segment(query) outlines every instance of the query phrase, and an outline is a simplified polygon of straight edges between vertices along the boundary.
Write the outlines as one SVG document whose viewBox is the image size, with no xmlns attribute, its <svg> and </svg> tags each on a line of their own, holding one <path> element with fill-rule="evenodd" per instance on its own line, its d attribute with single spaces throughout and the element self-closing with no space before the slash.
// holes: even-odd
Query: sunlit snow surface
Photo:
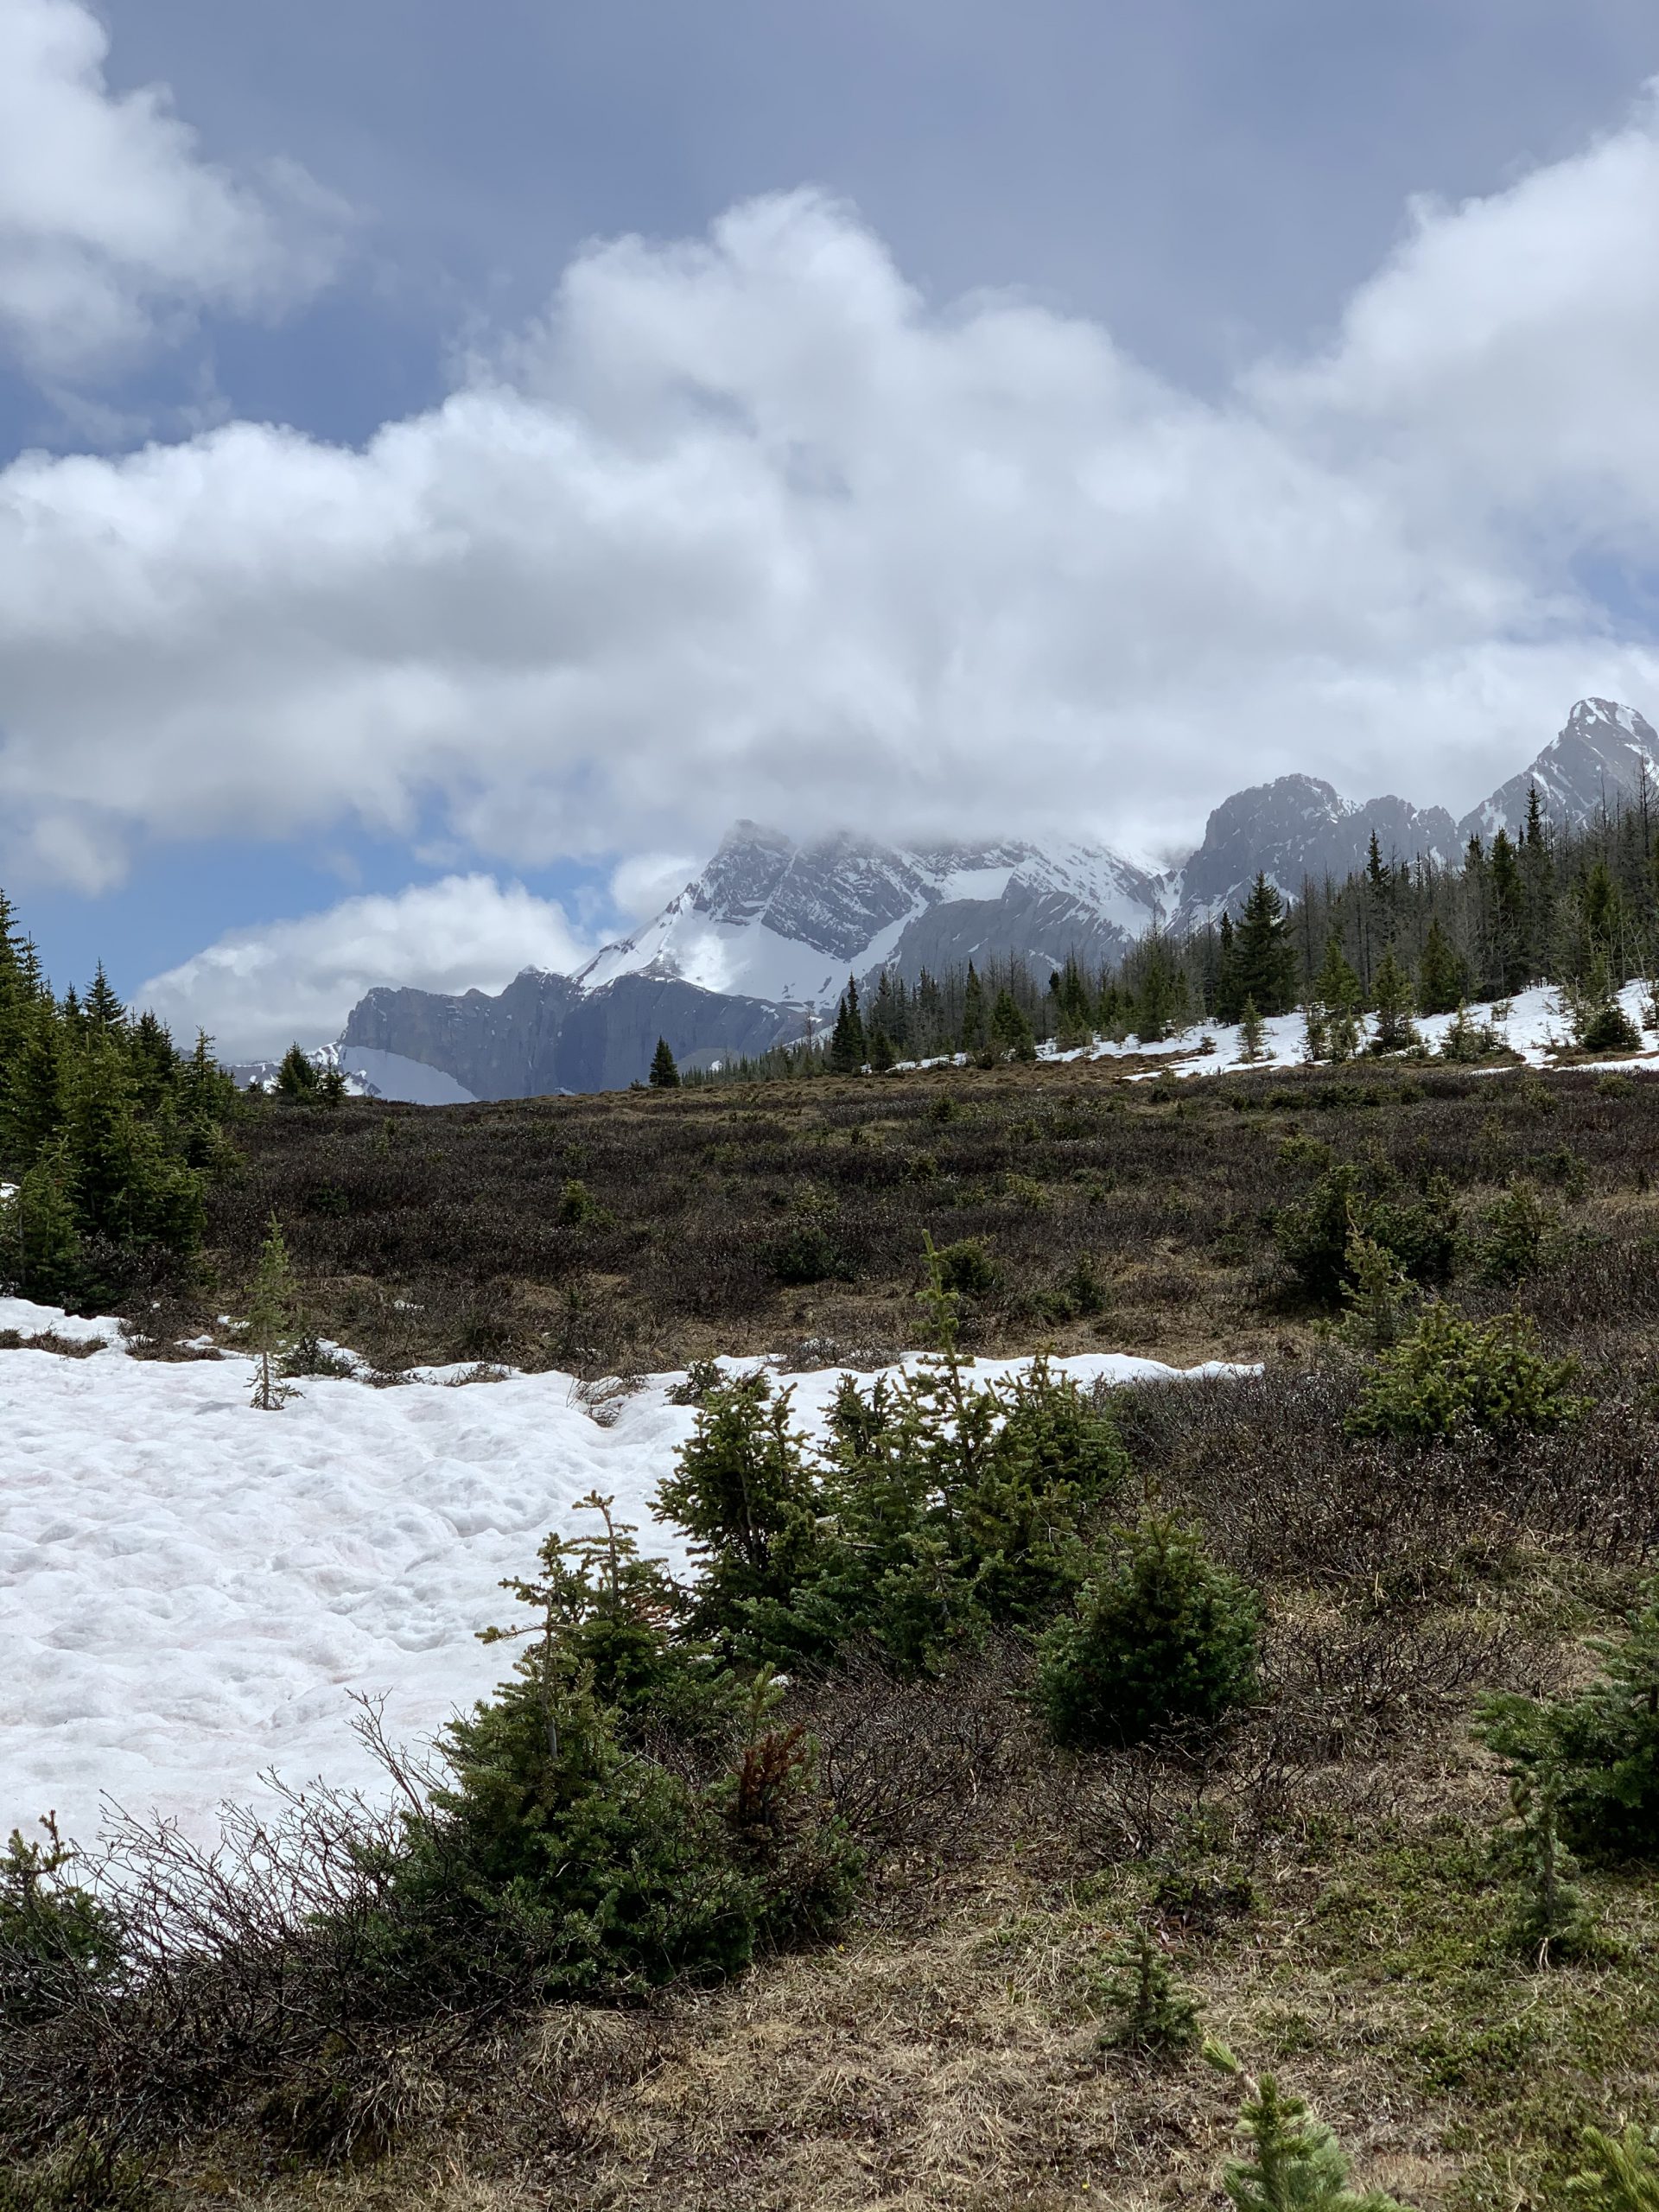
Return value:
<svg viewBox="0 0 1659 2212">
<path fill-rule="evenodd" d="M 1492 1019 L 1499 1036 L 1529 1066 L 1545 1066 L 1570 1045 L 1569 1024 L 1557 990 L 1550 987 L 1538 987 L 1515 995 L 1504 1016 L 1485 1003 L 1469 1007 L 1469 1019 L 1478 1026 Z M 1239 1027 L 1204 1023 L 1157 1045 L 1102 1043 L 1057 1058 L 1103 1058 L 1157 1054 L 1164 1065 L 1154 1072 L 1188 1076 L 1220 1073 L 1241 1065 L 1242 1036 Z M 1301 1013 L 1264 1020 L 1261 1065 L 1302 1064 L 1306 1023 Z M 1632 982 L 1619 993 L 1620 1003 L 1642 1037 L 1642 1052 L 1605 1063 L 1608 1066 L 1659 1065 L 1659 1036 L 1641 1028 L 1648 986 Z M 1455 1016 L 1418 1017 L 1415 1027 L 1429 1052 L 1437 1053 Z M 1202 1054 L 1198 1048 L 1205 1033 L 1214 1040 L 1214 1052 Z"/>
<path fill-rule="evenodd" d="M 67 1832 L 89 1839 L 99 1827 L 100 1792 L 138 1813 L 156 1808 L 205 1834 L 221 1800 L 256 1800 L 264 1769 L 290 1780 L 372 1785 L 377 1773 L 349 1728 L 351 1691 L 385 1695 L 387 1729 L 396 1740 L 424 1741 L 452 1711 L 488 1691 L 508 1662 L 474 1632 L 513 1615 L 499 1580 L 529 1571 L 548 1528 L 582 1526 L 572 1503 L 597 1486 L 678 1569 L 685 1564 L 668 1533 L 651 1527 L 649 1500 L 695 1415 L 667 1402 L 671 1375 L 623 1399 L 613 1427 L 599 1427 L 560 1373 L 445 1388 L 442 1370 L 404 1388 L 315 1378 L 279 1413 L 252 1409 L 246 1359 L 167 1364 L 130 1358 L 113 1323 L 75 1322 L 21 1300 L 0 1299 L 0 1329 L 105 1338 L 109 1347 L 81 1360 L 31 1350 L 0 1350 L 0 1832 L 54 1808 Z M 1169 1373 L 1149 1361 L 1103 1353 L 1058 1363 L 1080 1380 Z M 803 1426 L 816 1426 L 835 1389 L 834 1370 L 792 1378 Z M 988 1378 L 1019 1363 L 985 1361 L 976 1370 Z"/>
</svg>

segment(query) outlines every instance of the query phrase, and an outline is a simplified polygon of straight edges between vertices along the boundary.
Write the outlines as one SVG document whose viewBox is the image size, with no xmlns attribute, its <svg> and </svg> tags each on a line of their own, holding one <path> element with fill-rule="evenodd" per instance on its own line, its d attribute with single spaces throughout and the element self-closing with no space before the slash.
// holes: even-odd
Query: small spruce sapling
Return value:
<svg viewBox="0 0 1659 2212">
<path fill-rule="evenodd" d="M 1204 2056 L 1220 2070 L 1239 2079 L 1245 2093 L 1236 2130 L 1246 2144 L 1245 2156 L 1225 2162 L 1221 2186 L 1238 2212 L 1404 2212 L 1396 2201 L 1381 2190 L 1357 2191 L 1350 2186 L 1351 2164 L 1330 2126 L 1313 2115 L 1304 2100 L 1281 2091 L 1272 2075 L 1252 2078 L 1224 2045 L 1207 2039 Z"/>
<path fill-rule="evenodd" d="M 1582 2140 L 1586 2166 L 1569 2178 L 1567 2184 L 1588 2212 L 1659 2212 L 1659 2138 L 1630 2122 L 1618 2136 L 1592 2126 L 1584 2128 Z"/>
<path fill-rule="evenodd" d="M 1351 1214 L 1341 1291 L 1344 1312 L 1338 1330 L 1344 1341 L 1356 1349 L 1377 1353 L 1398 1344 L 1419 1294 L 1392 1251 L 1361 1230 Z"/>
<path fill-rule="evenodd" d="M 282 1377 L 283 1363 L 299 1333 L 298 1299 L 279 1223 L 273 1212 L 255 1274 L 245 1339 L 257 1363 L 251 1405 L 258 1410 L 277 1410 L 296 1392 Z"/>
<path fill-rule="evenodd" d="M 1253 998 L 1246 997 L 1241 1015 L 1239 1058 L 1244 1063 L 1253 1065 L 1259 1063 L 1264 1057 L 1265 1027 Z"/>
<path fill-rule="evenodd" d="M 1128 2050 L 1145 2056 L 1176 2056 L 1185 2053 L 1199 2042 L 1198 2005 L 1196 1999 L 1176 1981 L 1159 1946 L 1144 1924 L 1131 1941 L 1120 1947 L 1112 1974 L 1103 1983 L 1101 1995 L 1116 2018 L 1100 2036 L 1101 2048 Z"/>
<path fill-rule="evenodd" d="M 1534 1769 L 1516 1772 L 1510 1782 L 1511 1801 L 1518 1826 L 1522 1877 L 1518 1898 L 1506 1930 L 1511 1942 L 1545 1967 L 1553 1957 L 1580 1957 L 1598 1948 L 1595 1919 L 1583 1894 L 1572 1879 L 1577 1865 L 1560 1840 L 1560 1823 L 1561 1783 L 1556 1763 L 1548 1758 Z"/>
<path fill-rule="evenodd" d="M 278 1092 L 283 1096 L 293 1099 L 307 1099 L 315 1096 L 319 1088 L 319 1072 L 315 1064 L 296 1040 L 289 1046 L 280 1064 L 276 1081 Z"/>
</svg>

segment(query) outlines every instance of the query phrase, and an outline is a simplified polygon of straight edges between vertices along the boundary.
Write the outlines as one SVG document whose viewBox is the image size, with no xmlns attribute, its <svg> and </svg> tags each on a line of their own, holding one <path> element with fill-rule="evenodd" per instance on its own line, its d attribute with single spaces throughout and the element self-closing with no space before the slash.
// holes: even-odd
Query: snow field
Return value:
<svg viewBox="0 0 1659 2212">
<path fill-rule="evenodd" d="M 509 1671 L 512 1654 L 478 1643 L 475 1630 L 514 1617 L 500 1580 L 530 1572 L 547 1529 L 582 1528 L 575 1501 L 597 1488 L 678 1573 L 688 1564 L 671 1533 L 653 1524 L 649 1501 L 696 1417 L 666 1396 L 678 1376 L 660 1376 L 618 1402 L 613 1426 L 597 1424 L 568 1376 L 552 1372 L 445 1388 L 462 1370 L 429 1370 L 408 1386 L 378 1389 L 358 1380 L 310 1379 L 279 1414 L 253 1410 L 246 1358 L 166 1364 L 128 1357 L 114 1322 L 79 1321 L 20 1300 L 0 1299 L 0 1329 L 103 1341 L 107 1348 L 82 1359 L 34 1350 L 0 1351 L 0 1834 L 54 1809 L 67 1834 L 92 1840 L 104 1795 L 136 1814 L 157 1810 L 208 1836 L 219 1802 L 257 1801 L 264 1772 L 374 1789 L 380 1775 L 350 1728 L 353 1691 L 381 1697 L 392 1739 L 419 1743 Z M 1173 1370 L 1128 1355 L 1096 1354 L 1057 1363 L 1079 1380 L 1128 1381 Z M 836 1383 L 834 1369 L 791 1378 L 801 1426 L 819 1428 Z M 1024 1363 L 980 1361 L 976 1374 L 991 1378 Z"/>
<path fill-rule="evenodd" d="M 1242 1065 L 1240 1027 L 1202 1022 L 1163 1042 L 1147 1045 L 1103 1042 L 1068 1053 L 1046 1056 L 1065 1059 L 1158 1056 L 1165 1062 L 1160 1070 L 1139 1071 L 1130 1080 L 1150 1080 L 1155 1073 L 1182 1077 L 1222 1073 Z M 1492 1019 L 1499 1034 L 1529 1066 L 1547 1067 L 1570 1040 L 1568 1022 L 1557 988 L 1541 985 L 1516 995 L 1509 1002 L 1508 1018 L 1496 1019 L 1491 1003 L 1471 1004 L 1467 1014 L 1477 1027 Z M 1255 1066 L 1303 1065 L 1304 1016 L 1299 1012 L 1263 1020 L 1262 1058 Z M 1648 986 L 1634 981 L 1623 987 L 1618 1000 L 1642 1037 L 1641 1052 L 1594 1065 L 1598 1068 L 1659 1067 L 1659 1036 L 1641 1027 Z M 1431 1053 L 1438 1052 L 1456 1016 L 1446 1015 L 1415 1017 L 1415 1027 Z M 1214 1039 L 1215 1052 L 1201 1055 L 1196 1048 L 1205 1033 Z M 1368 1016 L 1361 1027 L 1370 1034 L 1375 1022 Z M 1589 1064 L 1577 1063 L 1581 1071 L 1589 1071 Z"/>
</svg>

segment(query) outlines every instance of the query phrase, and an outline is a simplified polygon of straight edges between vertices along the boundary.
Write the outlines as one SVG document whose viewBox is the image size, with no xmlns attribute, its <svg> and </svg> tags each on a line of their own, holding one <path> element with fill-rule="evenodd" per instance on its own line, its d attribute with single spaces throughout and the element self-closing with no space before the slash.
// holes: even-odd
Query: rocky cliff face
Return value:
<svg viewBox="0 0 1659 2212">
<path fill-rule="evenodd" d="M 1659 734 L 1634 709 L 1601 698 L 1586 698 L 1575 704 L 1564 728 L 1528 768 L 1502 785 L 1457 824 L 1460 843 L 1475 834 L 1489 840 L 1501 826 L 1513 836 L 1525 826 L 1530 787 L 1535 784 L 1547 819 L 1556 827 L 1577 828 L 1592 820 L 1605 806 L 1610 812 L 1638 803 L 1643 783 L 1659 782 Z"/>
<path fill-rule="evenodd" d="M 624 1088 L 645 1077 L 658 1037 L 665 1037 L 683 1068 L 706 1066 L 728 1057 L 751 1056 L 802 1034 L 798 1011 L 746 998 L 712 994 L 671 978 L 631 975 L 588 993 L 573 979 L 529 969 L 498 995 L 447 995 L 406 988 L 377 988 L 353 1008 L 341 1044 L 345 1056 L 359 1047 L 420 1063 L 450 1077 L 475 1098 L 490 1099 Z"/>
<path fill-rule="evenodd" d="M 1193 926 L 1240 908 L 1258 871 L 1265 873 L 1287 897 L 1298 895 L 1305 880 L 1342 877 L 1365 864 L 1373 832 L 1384 860 L 1451 859 L 1459 847 L 1455 824 L 1443 809 L 1420 810 L 1392 796 L 1360 804 L 1343 799 L 1330 784 L 1306 775 L 1289 775 L 1233 795 L 1211 812 L 1203 843 L 1180 872 L 1174 919 L 1178 929 Z"/>
</svg>

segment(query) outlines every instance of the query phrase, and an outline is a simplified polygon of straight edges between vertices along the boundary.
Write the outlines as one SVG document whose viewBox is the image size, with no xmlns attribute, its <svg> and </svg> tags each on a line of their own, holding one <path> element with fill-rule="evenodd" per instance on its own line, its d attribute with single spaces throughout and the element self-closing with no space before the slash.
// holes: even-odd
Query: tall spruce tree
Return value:
<svg viewBox="0 0 1659 2212">
<path fill-rule="evenodd" d="M 968 964 L 964 993 L 959 1049 L 970 1056 L 983 1051 L 988 1044 L 987 1015 L 982 982 L 971 959 Z"/>
<path fill-rule="evenodd" d="M 1236 934 L 1234 959 L 1240 1000 L 1252 1000 L 1259 1014 L 1265 1016 L 1281 1015 L 1293 1009 L 1298 996 L 1297 959 L 1281 894 L 1263 872 L 1258 873 L 1246 901 Z"/>
<path fill-rule="evenodd" d="M 1430 918 L 1419 965 L 1417 997 L 1423 1014 L 1432 1015 L 1455 1012 L 1467 995 L 1469 980 L 1465 963 L 1455 951 L 1438 915 Z"/>
<path fill-rule="evenodd" d="M 648 1081 L 650 1087 L 657 1089 L 670 1089 L 681 1087 L 681 1077 L 673 1054 L 664 1038 L 659 1036 L 650 1066 Z"/>
<path fill-rule="evenodd" d="M 855 978 L 849 977 L 848 986 L 838 1002 L 837 1014 L 830 1046 L 829 1063 L 831 1071 L 839 1074 L 856 1073 L 865 1066 L 868 1057 L 868 1042 L 862 1020 Z"/>
</svg>

